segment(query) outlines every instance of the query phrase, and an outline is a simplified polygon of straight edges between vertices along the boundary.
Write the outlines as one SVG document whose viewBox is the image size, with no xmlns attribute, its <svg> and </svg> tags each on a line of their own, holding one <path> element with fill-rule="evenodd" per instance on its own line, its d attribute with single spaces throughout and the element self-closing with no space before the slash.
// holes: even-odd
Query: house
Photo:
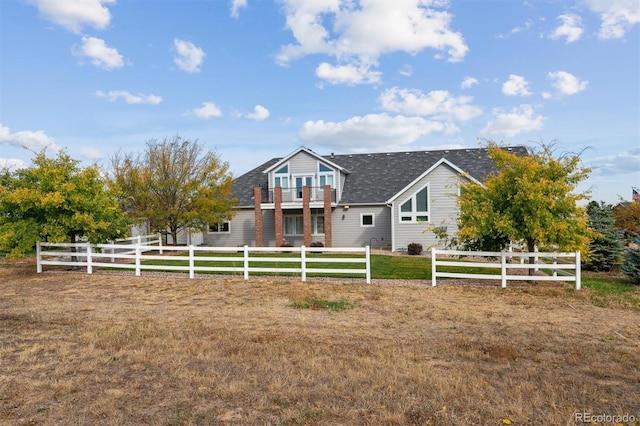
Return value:
<svg viewBox="0 0 640 426">
<path fill-rule="evenodd" d="M 284 242 L 295 246 L 321 243 L 327 247 L 350 247 L 367 245 L 403 251 L 409 243 L 420 243 L 426 248 L 438 244 L 438 240 L 429 227 L 446 226 L 448 234 L 453 235 L 457 229 L 457 198 L 460 180 L 482 181 L 495 169 L 484 148 L 338 155 L 321 155 L 303 146 L 282 158 L 274 158 L 234 180 L 232 194 L 237 198 L 236 215 L 230 222 L 212 225 L 203 237 L 203 244 L 213 246 L 281 246 Z M 526 147 L 504 148 L 526 156 Z"/>
</svg>

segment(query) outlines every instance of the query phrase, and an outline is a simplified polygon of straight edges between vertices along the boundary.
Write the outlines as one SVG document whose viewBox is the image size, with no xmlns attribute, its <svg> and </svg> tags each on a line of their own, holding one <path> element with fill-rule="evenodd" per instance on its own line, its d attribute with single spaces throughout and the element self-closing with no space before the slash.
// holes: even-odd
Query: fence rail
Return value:
<svg viewBox="0 0 640 426">
<path fill-rule="evenodd" d="M 37 242 L 37 272 L 41 273 L 44 265 L 59 265 L 79 267 L 86 267 L 87 273 L 92 275 L 94 267 L 114 268 L 115 259 L 126 261 L 117 264 L 118 269 L 134 269 L 136 276 L 140 276 L 143 270 L 154 270 L 186 272 L 192 280 L 197 272 L 211 272 L 242 273 L 246 281 L 252 273 L 287 273 L 300 274 L 302 281 L 306 281 L 308 274 L 321 274 L 364 275 L 367 285 L 371 283 L 370 246 L 353 248 L 297 247 L 276 248 L 272 247 L 221 247 L 189 246 L 161 246 L 161 238 L 158 246 L 138 243 L 129 245 L 117 244 L 64 243 Z M 363 257 L 307 257 L 311 253 L 348 253 L 363 254 Z M 342 264 L 362 264 L 363 268 L 353 267 L 319 268 L 313 266 L 321 263 Z M 296 257 L 286 257 L 250 256 L 257 253 L 299 253 Z M 284 267 L 277 264 L 273 267 L 251 266 L 254 262 L 267 263 L 284 263 L 296 265 Z M 205 266 L 202 262 L 216 262 L 227 266 Z M 157 261 L 173 263 L 158 265 L 144 263 L 144 261 Z M 163 250 L 170 250 L 180 255 L 163 255 Z M 61 248 L 76 249 L 74 250 L 46 250 L 44 248 Z M 219 256 L 225 253 L 233 253 L 233 256 Z M 144 254 L 155 251 L 159 254 Z M 236 266 L 239 261 L 243 266 Z M 159 241 L 151 240 L 154 244 Z"/>
<path fill-rule="evenodd" d="M 558 252 L 548 253 L 536 252 L 532 253 L 514 252 L 479 252 L 432 249 L 432 286 L 436 286 L 438 278 L 459 278 L 500 280 L 503 288 L 507 287 L 507 281 L 511 280 L 542 281 L 566 281 L 575 282 L 575 287 L 578 291 L 581 287 L 580 252 L 562 253 Z M 449 267 L 474 268 L 500 268 L 500 274 L 489 274 L 447 272 L 437 267 Z M 508 274 L 509 269 L 542 270 L 551 270 L 551 275 L 528 275 Z M 452 256 L 463 256 L 482 257 L 496 260 L 481 262 L 468 262 L 455 260 Z M 535 258 L 535 262 L 531 264 L 525 264 L 520 262 L 514 263 L 509 262 L 516 258 L 520 259 L 527 258 Z M 563 259 L 573 259 L 570 263 Z M 446 258 L 438 258 L 438 256 L 449 256 Z"/>
</svg>

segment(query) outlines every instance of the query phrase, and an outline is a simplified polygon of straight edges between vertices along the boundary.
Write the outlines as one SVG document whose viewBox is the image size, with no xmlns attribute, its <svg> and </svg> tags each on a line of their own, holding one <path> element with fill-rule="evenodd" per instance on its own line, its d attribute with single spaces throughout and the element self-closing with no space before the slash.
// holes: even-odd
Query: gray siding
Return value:
<svg viewBox="0 0 640 426">
<path fill-rule="evenodd" d="M 240 210 L 236 210 L 236 214 L 230 223 L 230 232 L 210 233 L 203 234 L 203 244 L 207 246 L 222 247 L 230 247 L 248 245 L 255 246 L 255 218 L 254 211 L 249 209 L 244 209 Z"/>
<path fill-rule="evenodd" d="M 334 247 L 357 247 L 369 245 L 376 246 L 391 246 L 391 218 L 389 206 L 352 206 L 347 210 L 340 207 L 333 210 L 332 219 L 333 228 L 332 237 Z M 361 213 L 374 214 L 374 227 L 361 227 Z"/>
<path fill-rule="evenodd" d="M 395 237 L 393 250 L 401 250 L 406 249 L 409 243 L 421 243 L 425 251 L 440 244 L 433 232 L 428 231 L 429 226 L 447 226 L 448 235 L 454 235 L 457 231 L 457 224 L 458 210 L 456 202 L 458 191 L 457 183 L 460 178 L 457 173 L 445 164 L 441 164 L 430 173 L 422 178 L 393 202 L 394 237 Z M 429 223 L 402 223 L 399 219 L 399 206 L 428 183 L 429 187 Z"/>
</svg>

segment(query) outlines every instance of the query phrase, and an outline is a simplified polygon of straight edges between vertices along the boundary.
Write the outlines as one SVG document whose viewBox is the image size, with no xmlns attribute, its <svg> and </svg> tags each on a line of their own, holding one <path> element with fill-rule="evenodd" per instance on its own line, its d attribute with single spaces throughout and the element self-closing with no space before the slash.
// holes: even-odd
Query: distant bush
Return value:
<svg viewBox="0 0 640 426">
<path fill-rule="evenodd" d="M 407 249 L 409 255 L 418 255 L 422 254 L 423 250 L 423 246 L 421 244 L 417 243 L 409 243 Z"/>
<path fill-rule="evenodd" d="M 310 246 L 311 247 L 324 247 L 324 244 L 322 242 L 318 241 L 314 242 L 312 242 Z"/>
<path fill-rule="evenodd" d="M 636 284 L 640 284 L 640 235 L 637 235 L 633 241 L 636 245 L 628 248 L 624 256 L 622 267 L 623 272 Z"/>
</svg>

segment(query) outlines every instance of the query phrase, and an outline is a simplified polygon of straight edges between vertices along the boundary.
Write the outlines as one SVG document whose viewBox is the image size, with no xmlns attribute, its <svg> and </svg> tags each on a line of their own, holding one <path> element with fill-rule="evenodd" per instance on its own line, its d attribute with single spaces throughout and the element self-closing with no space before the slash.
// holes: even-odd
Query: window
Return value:
<svg viewBox="0 0 640 426">
<path fill-rule="evenodd" d="M 400 205 L 400 222 L 409 223 L 414 223 L 420 221 L 429 221 L 429 188 L 428 185 L 414 194 L 410 198 Z"/>
<path fill-rule="evenodd" d="M 229 233 L 230 231 L 230 223 L 228 222 L 223 222 L 225 223 L 221 223 L 210 225 L 209 228 L 209 232 L 212 233 Z"/>
<path fill-rule="evenodd" d="M 288 164 L 278 169 L 274 174 L 274 187 L 281 187 L 284 189 L 289 189 L 289 183 Z"/>
<path fill-rule="evenodd" d="M 369 213 L 362 213 L 361 216 L 361 227 L 374 227 L 374 215 Z"/>
<path fill-rule="evenodd" d="M 320 188 L 322 188 L 326 185 L 329 185 L 333 190 L 334 186 L 334 174 L 333 170 L 320 162 L 319 167 L 319 173 L 318 175 Z"/>
<path fill-rule="evenodd" d="M 303 215 L 284 215 L 284 235 L 304 235 L 304 230 Z M 312 215 L 311 220 L 311 231 L 312 235 L 324 234 L 324 215 Z"/>
</svg>

